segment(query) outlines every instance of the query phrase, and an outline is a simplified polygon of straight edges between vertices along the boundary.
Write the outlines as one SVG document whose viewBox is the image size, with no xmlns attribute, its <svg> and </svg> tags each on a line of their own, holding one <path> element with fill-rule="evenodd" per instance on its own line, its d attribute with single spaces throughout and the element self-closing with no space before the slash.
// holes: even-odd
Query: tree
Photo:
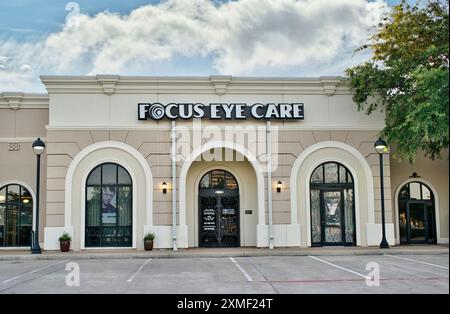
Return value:
<svg viewBox="0 0 450 314">
<path fill-rule="evenodd" d="M 449 143 L 448 125 L 449 121 L 449 30 L 448 1 L 429 0 L 425 6 L 418 4 L 411 6 L 404 0 L 389 13 L 376 28 L 367 45 L 360 47 L 357 51 L 371 50 L 373 54 L 370 61 L 346 70 L 354 94 L 353 98 L 359 109 L 369 114 L 376 110 L 386 110 L 386 125 L 381 134 L 390 144 L 396 147 L 393 157 L 414 161 L 419 150 L 424 152 L 425 156 L 432 159 L 439 158 L 444 150 L 448 149 Z"/>
</svg>

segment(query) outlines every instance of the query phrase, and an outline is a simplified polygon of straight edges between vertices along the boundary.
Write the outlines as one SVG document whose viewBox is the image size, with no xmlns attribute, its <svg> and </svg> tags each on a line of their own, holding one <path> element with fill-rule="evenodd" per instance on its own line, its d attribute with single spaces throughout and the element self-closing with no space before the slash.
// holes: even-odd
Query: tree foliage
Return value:
<svg viewBox="0 0 450 314">
<path fill-rule="evenodd" d="M 381 135 L 392 145 L 397 148 L 393 155 L 401 159 L 414 160 L 418 151 L 422 151 L 428 157 L 432 159 L 438 158 L 449 145 L 448 121 L 449 105 L 448 95 L 449 89 L 449 38 L 448 1 L 429 0 L 423 7 L 418 3 L 412 7 L 404 0 L 391 11 L 376 28 L 368 44 L 361 47 L 357 51 L 370 50 L 374 53 L 370 61 L 346 70 L 354 94 L 353 98 L 359 109 L 369 114 L 376 110 L 386 110 L 386 125 Z"/>
</svg>

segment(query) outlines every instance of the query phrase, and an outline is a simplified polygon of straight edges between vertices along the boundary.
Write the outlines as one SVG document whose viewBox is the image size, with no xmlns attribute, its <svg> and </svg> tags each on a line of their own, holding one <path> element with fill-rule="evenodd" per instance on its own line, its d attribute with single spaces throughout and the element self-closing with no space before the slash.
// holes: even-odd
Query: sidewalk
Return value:
<svg viewBox="0 0 450 314">
<path fill-rule="evenodd" d="M 389 249 L 380 249 L 377 247 L 361 248 L 357 247 L 331 247 L 309 248 L 278 248 L 271 250 L 264 248 L 200 248 L 180 249 L 175 252 L 169 249 L 148 251 L 128 250 L 92 250 L 92 249 L 74 252 L 62 253 L 58 251 L 52 251 L 44 252 L 40 255 L 33 255 L 27 250 L 20 251 L 14 250 L 9 251 L 5 250 L 0 250 L 0 261 L 15 260 L 64 260 L 69 259 L 73 260 L 90 259 L 134 259 L 157 258 L 200 258 L 231 257 L 248 257 L 271 256 L 306 256 L 310 255 L 319 256 L 340 256 L 363 255 L 381 255 L 385 254 L 402 255 L 425 255 L 448 254 L 449 250 L 448 245 L 410 245 L 408 246 L 394 246 Z"/>
</svg>

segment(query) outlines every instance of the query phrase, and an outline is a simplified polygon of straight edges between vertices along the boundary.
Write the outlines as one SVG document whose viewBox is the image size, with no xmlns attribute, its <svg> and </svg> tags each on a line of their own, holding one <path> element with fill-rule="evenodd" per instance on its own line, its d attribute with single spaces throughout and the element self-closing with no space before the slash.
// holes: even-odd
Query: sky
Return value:
<svg viewBox="0 0 450 314">
<path fill-rule="evenodd" d="M 374 27 L 398 0 L 162 0 L 104 0 L 100 1 L 86 0 L 69 1 L 65 0 L 24 0 L 4 1 L 0 2 L 0 91 L 46 92 L 38 75 L 88 75 L 105 74 L 161 76 L 170 75 L 197 76 L 218 75 L 253 76 L 286 76 L 301 77 L 343 75 L 346 68 L 360 63 L 370 58 L 370 52 L 354 53 L 355 49 L 367 41 Z"/>
</svg>

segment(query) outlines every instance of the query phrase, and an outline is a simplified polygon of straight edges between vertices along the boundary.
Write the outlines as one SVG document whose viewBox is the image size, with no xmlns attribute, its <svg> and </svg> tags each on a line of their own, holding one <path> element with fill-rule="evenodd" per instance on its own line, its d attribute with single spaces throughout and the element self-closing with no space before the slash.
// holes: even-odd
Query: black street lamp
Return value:
<svg viewBox="0 0 450 314">
<path fill-rule="evenodd" d="M 376 151 L 379 155 L 380 167 L 380 177 L 381 199 L 381 204 L 382 226 L 382 239 L 380 244 L 380 248 L 389 248 L 389 245 L 386 239 L 385 220 L 385 210 L 384 189 L 383 166 L 383 154 L 387 152 L 388 150 L 386 142 L 382 139 L 380 138 L 375 142 L 374 146 Z"/>
<path fill-rule="evenodd" d="M 40 193 L 40 155 L 44 152 L 45 148 L 45 143 L 39 138 L 33 142 L 32 146 L 33 150 L 37 157 L 37 164 L 36 187 L 36 205 L 35 230 L 32 231 L 32 235 L 31 252 L 33 254 L 41 254 L 41 249 L 39 243 L 39 215 Z"/>
</svg>

